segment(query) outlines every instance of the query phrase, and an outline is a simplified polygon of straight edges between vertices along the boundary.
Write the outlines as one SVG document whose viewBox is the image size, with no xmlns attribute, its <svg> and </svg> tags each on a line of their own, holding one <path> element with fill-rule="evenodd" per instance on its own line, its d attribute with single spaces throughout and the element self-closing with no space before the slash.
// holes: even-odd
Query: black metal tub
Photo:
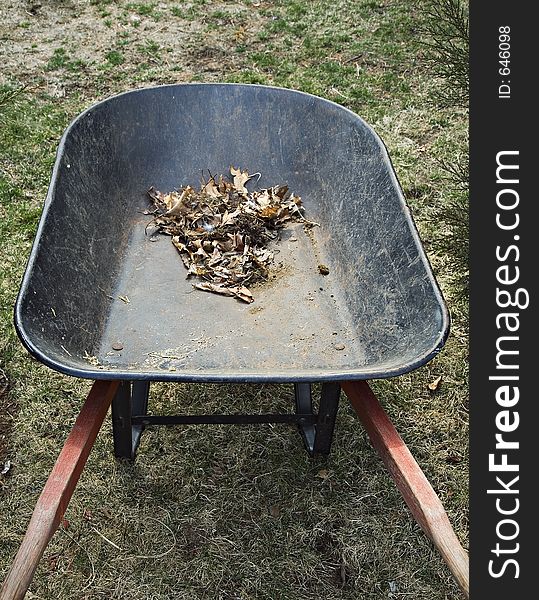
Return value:
<svg viewBox="0 0 539 600">
<path fill-rule="evenodd" d="M 15 328 L 29 352 L 53 369 L 79 377 L 97 379 L 198 381 L 205 382 L 306 382 L 380 378 L 402 374 L 428 362 L 443 346 L 448 330 L 448 315 L 386 151 L 378 136 L 361 118 L 341 106 L 315 96 L 286 89 L 236 84 L 183 84 L 136 90 L 119 95 L 94 105 L 73 121 L 62 138 L 39 228 L 16 305 Z M 152 186 L 165 191 L 187 184 L 198 185 L 202 170 L 225 174 L 231 165 L 262 173 L 259 187 L 284 183 L 302 197 L 308 218 L 321 224 L 307 232 L 298 224 L 283 230 L 278 247 L 279 277 L 257 288 L 253 305 L 193 289 L 177 252 L 165 235 L 153 240 L 144 231 L 149 221 L 147 189 Z M 328 265 L 329 275 L 320 275 L 318 264 Z"/>
</svg>

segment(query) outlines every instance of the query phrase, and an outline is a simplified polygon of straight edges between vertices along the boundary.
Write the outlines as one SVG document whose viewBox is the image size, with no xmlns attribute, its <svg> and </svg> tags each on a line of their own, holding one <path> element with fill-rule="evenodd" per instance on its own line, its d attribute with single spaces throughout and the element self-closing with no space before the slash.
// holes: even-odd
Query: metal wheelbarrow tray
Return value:
<svg viewBox="0 0 539 600">
<path fill-rule="evenodd" d="M 468 558 L 450 524 L 442 504 L 365 381 L 356 381 L 400 375 L 427 362 L 443 347 L 448 331 L 448 315 L 384 147 L 372 129 L 354 113 L 329 101 L 293 90 L 237 84 L 185 84 L 142 89 L 110 98 L 82 113 L 68 128 L 61 141 L 44 210 L 15 308 L 15 326 L 26 348 L 43 363 L 66 374 L 96 380 L 38 500 L 24 538 L 0 592 L 0 600 L 12 600 L 24 597 L 45 547 L 58 526 L 111 402 L 115 455 L 133 460 L 142 430 L 147 424 L 284 422 L 297 424 L 309 454 L 329 454 L 341 387 L 349 399 L 416 520 L 438 548 L 466 595 L 469 589 Z M 258 187 L 285 184 L 303 199 L 306 217 L 320 225 L 306 231 L 300 223 L 284 229 L 275 248 L 279 276 L 254 289 L 255 303 L 245 304 L 230 298 L 194 290 L 175 248 L 164 235 L 154 240 L 144 232 L 149 222 L 147 190 L 152 186 L 163 191 L 199 183 L 202 170 L 225 174 L 231 165 L 262 173 Z M 153 416 L 147 414 L 150 381 L 291 382 L 295 385 L 296 413 L 284 415 Z M 312 409 L 311 382 L 322 382 L 318 411 Z M 329 274 L 321 275 L 318 264 L 329 266 Z"/>
<path fill-rule="evenodd" d="M 203 382 L 322 381 L 379 378 L 401 374 L 425 363 L 442 348 L 448 329 L 447 313 L 385 149 L 374 131 L 354 113 L 329 101 L 296 91 L 260 86 L 228 84 L 188 84 L 136 90 L 103 101 L 80 115 L 68 128 L 61 142 L 39 229 L 16 306 L 16 327 L 24 345 L 41 361 L 60 372 L 91 379 L 199 381 Z M 320 223 L 307 234 L 301 225 L 285 228 L 276 247 L 279 277 L 254 290 L 256 301 L 250 305 L 217 295 L 194 290 L 178 254 L 166 236 L 153 239 L 144 232 L 151 217 L 142 213 L 150 206 L 146 192 L 151 185 L 164 191 L 199 182 L 202 170 L 227 174 L 230 165 L 261 172 L 260 187 L 284 183 L 304 201 L 306 218 Z M 330 275 L 322 276 L 317 267 L 321 262 L 329 267 Z"/>
</svg>

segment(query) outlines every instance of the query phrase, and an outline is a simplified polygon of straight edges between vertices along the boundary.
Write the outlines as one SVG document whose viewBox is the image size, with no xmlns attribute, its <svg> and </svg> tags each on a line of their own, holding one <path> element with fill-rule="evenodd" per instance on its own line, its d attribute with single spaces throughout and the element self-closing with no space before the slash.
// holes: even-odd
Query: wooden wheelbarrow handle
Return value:
<svg viewBox="0 0 539 600">
<path fill-rule="evenodd" d="M 469 597 L 469 564 L 468 555 L 461 545 L 452 527 L 442 504 L 429 482 L 368 385 L 366 381 L 342 382 L 341 386 L 366 429 L 373 445 L 379 454 L 401 493 L 413 516 L 437 548 L 467 598 Z"/>
<path fill-rule="evenodd" d="M 94 383 L 89 394 L 43 489 L 33 513 L 25 535 L 0 592 L 0 600 L 18 600 L 24 598 L 45 548 L 59 526 L 66 509 L 118 386 L 118 382 L 100 381 Z"/>
</svg>

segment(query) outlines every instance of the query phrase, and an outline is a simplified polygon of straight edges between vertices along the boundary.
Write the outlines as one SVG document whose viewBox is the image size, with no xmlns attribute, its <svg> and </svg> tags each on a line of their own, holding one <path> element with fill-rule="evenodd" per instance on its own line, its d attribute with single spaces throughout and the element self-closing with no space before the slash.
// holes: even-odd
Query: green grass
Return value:
<svg viewBox="0 0 539 600">
<path fill-rule="evenodd" d="M 70 60 L 70 54 L 65 48 L 61 47 L 56 49 L 47 64 L 45 69 L 52 71 L 60 69 L 64 69 L 72 71 L 78 71 L 85 66 L 85 61 L 78 59 Z"/>
<path fill-rule="evenodd" d="M 467 110 L 433 104 L 437 84 L 417 42 L 420 18 L 414 1 L 324 1 L 229 2 L 114 2 L 94 0 L 81 15 L 53 3 L 65 37 L 83 27 L 96 29 L 95 49 L 90 61 L 77 46 L 57 48 L 31 19 L 23 41 L 36 52 L 42 68 L 29 69 L 22 51 L 18 63 L 4 68 L 0 101 L 0 367 L 9 379 L 9 389 L 0 399 L 0 435 L 5 435 L 0 459 L 13 462 L 9 476 L 0 479 L 1 508 L 0 581 L 5 574 L 21 540 L 33 507 L 90 385 L 53 372 L 27 356 L 16 336 L 12 322 L 13 306 L 34 237 L 58 142 L 67 123 L 93 102 L 133 87 L 183 81 L 223 81 L 272 84 L 301 89 L 332 99 L 358 113 L 373 126 L 385 142 L 452 315 L 452 333 L 443 351 L 429 364 L 406 376 L 373 383 L 380 399 L 443 502 L 460 539 L 468 545 L 468 428 L 467 303 L 454 276 L 453 218 L 460 191 L 447 181 L 447 167 L 455 166 L 466 142 Z M 36 598 L 225 599 L 454 600 L 462 598 L 445 564 L 412 518 L 343 397 L 332 454 L 327 461 L 307 458 L 297 432 L 288 426 L 155 428 L 145 432 L 135 464 L 113 461 L 110 418 L 106 421 L 66 514 L 67 524 L 57 532 L 45 553 L 30 589 Z M 289 411 L 294 401 L 291 386 L 157 385 L 152 388 L 151 408 L 154 412 Z M 427 386 L 440 374 L 443 382 L 434 393 Z M 62 84 L 64 95 L 54 96 L 55 85 Z M 16 23 L 29 21 L 24 15 L 12 16 Z M 113 26 L 103 26 L 103 13 Z M 20 43 L 20 28 L 12 33 Z"/>
<path fill-rule="evenodd" d="M 157 20 L 160 17 L 160 13 L 156 11 L 157 3 L 128 3 L 127 8 L 132 11 L 141 16 L 146 17 L 152 17 Z"/>
<path fill-rule="evenodd" d="M 105 57 L 107 61 L 110 65 L 115 66 L 121 65 L 124 61 L 125 60 L 121 52 L 120 52 L 116 50 L 112 50 L 107 53 L 106 53 Z"/>
</svg>

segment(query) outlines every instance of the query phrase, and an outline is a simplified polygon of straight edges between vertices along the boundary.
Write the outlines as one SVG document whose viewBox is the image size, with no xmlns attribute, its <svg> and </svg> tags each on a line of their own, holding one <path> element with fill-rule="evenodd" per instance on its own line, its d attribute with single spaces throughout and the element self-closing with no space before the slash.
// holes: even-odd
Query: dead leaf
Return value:
<svg viewBox="0 0 539 600">
<path fill-rule="evenodd" d="M 271 191 L 272 195 L 277 197 L 282 200 L 286 199 L 290 194 L 288 193 L 289 189 L 287 185 L 278 185 L 280 186 L 275 186 L 271 188 Z"/>
<path fill-rule="evenodd" d="M 217 198 L 221 197 L 221 193 L 218 188 L 213 177 L 212 176 L 202 189 L 201 192 L 208 194 L 208 196 Z"/>
<path fill-rule="evenodd" d="M 156 203 L 164 204 L 164 199 L 163 201 L 164 196 L 161 192 L 157 190 L 152 186 L 153 187 L 150 187 L 147 193 Z"/>
<path fill-rule="evenodd" d="M 253 194 L 253 198 L 260 207 L 264 209 L 270 206 L 272 202 L 272 198 L 270 194 L 270 190 L 266 189 L 261 191 L 261 192 L 257 194 Z"/>
<path fill-rule="evenodd" d="M 215 293 L 227 296 L 234 296 L 243 301 L 249 303 L 253 303 L 254 299 L 250 291 L 245 287 L 230 286 L 230 287 L 209 282 L 202 282 L 193 284 L 194 287 L 201 290 Z"/>
<path fill-rule="evenodd" d="M 89 521 L 91 521 L 93 518 L 93 512 L 89 509 L 85 508 L 83 512 L 83 518 Z"/>
<path fill-rule="evenodd" d="M 235 295 L 240 299 L 247 303 L 251 303 L 255 300 L 254 299 L 249 289 L 244 286 L 239 287 L 241 288 L 231 288 L 235 290 Z"/>
<path fill-rule="evenodd" d="M 248 287 L 270 277 L 270 266 L 274 259 L 274 254 L 266 245 L 278 238 L 277 231 L 293 219 L 308 224 L 302 213 L 301 198 L 290 193 L 286 185 L 275 186 L 249 193 L 244 184 L 251 178 L 248 171 L 231 167 L 232 182 L 220 175 L 218 179 L 210 173 L 209 181 L 202 180 L 200 192 L 190 186 L 164 194 L 152 187 L 147 191 L 155 206 L 152 222 L 160 233 L 169 235 L 187 271 L 187 277 L 197 277 L 204 280 L 194 284 L 196 289 L 233 297 L 250 304 L 254 299 Z"/>
<path fill-rule="evenodd" d="M 436 391 L 438 388 L 441 382 L 442 378 L 442 376 L 438 376 L 438 377 L 428 384 L 428 388 L 432 391 Z"/>
<path fill-rule="evenodd" d="M 318 477 L 324 480 L 328 478 L 329 474 L 329 473 L 327 469 L 322 469 L 317 473 L 317 477 Z"/>
<path fill-rule="evenodd" d="M 279 507 L 275 505 L 271 505 L 269 508 L 269 512 L 272 517 L 277 518 L 280 516 L 281 512 Z"/>
<path fill-rule="evenodd" d="M 239 193 L 247 195 L 250 192 L 243 186 L 250 178 L 250 177 L 247 171 L 241 171 L 241 169 L 236 169 L 231 166 L 230 171 L 233 177 L 234 186 Z"/>
<path fill-rule="evenodd" d="M 274 219 L 278 216 L 279 212 L 279 208 L 275 206 L 268 206 L 264 208 L 259 212 L 259 213 L 262 218 L 267 219 Z"/>
<path fill-rule="evenodd" d="M 459 454 L 455 453 L 451 453 L 446 456 L 446 462 L 452 464 L 458 464 L 462 462 L 462 458 Z"/>
<path fill-rule="evenodd" d="M 164 214 L 167 216 L 174 216 L 188 213 L 188 207 L 184 205 L 185 198 L 189 195 L 193 188 L 187 186 L 179 196 L 177 193 L 167 195 L 165 198 L 165 203 L 167 207 L 167 212 Z"/>
</svg>

